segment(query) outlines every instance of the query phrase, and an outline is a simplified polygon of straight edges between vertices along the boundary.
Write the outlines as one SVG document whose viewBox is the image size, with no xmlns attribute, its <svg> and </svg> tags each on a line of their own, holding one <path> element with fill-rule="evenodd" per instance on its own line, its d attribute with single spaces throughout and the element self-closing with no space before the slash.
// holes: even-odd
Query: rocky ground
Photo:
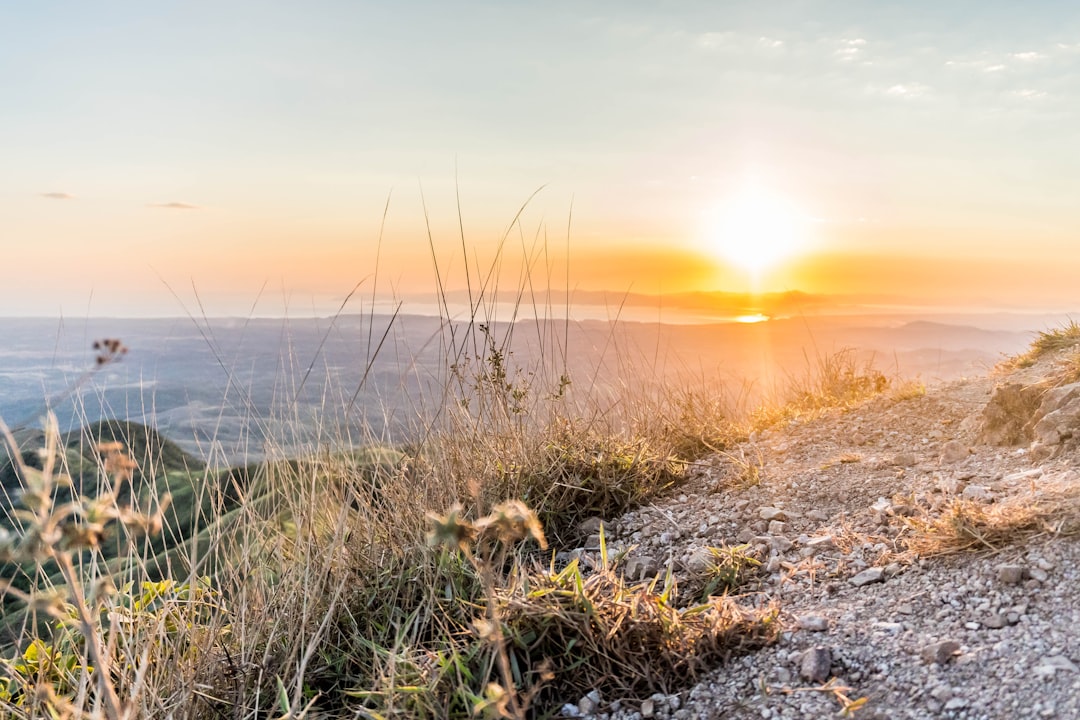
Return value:
<svg viewBox="0 0 1080 720">
<path fill-rule="evenodd" d="M 924 394 L 885 395 L 854 410 L 763 432 L 738 448 L 701 465 L 692 480 L 673 495 L 606 524 L 613 551 L 627 550 L 626 573 L 633 580 L 672 570 L 686 588 L 693 586 L 716 558 L 708 548 L 743 545 L 762 562 L 741 603 L 780 603 L 785 629 L 778 644 L 732 660 L 703 677 L 689 690 L 632 701 L 592 694 L 563 707 L 563 715 L 603 718 L 817 718 L 847 712 L 858 718 L 1080 718 L 1080 538 L 1072 534 L 1080 507 L 1080 430 L 1080 385 L 1059 386 L 1064 355 L 1048 354 L 1031 367 L 933 387 Z M 941 522 L 959 502 L 971 512 L 987 512 L 988 526 L 973 526 L 972 549 L 946 554 L 948 536 L 927 530 L 928 523 Z M 1038 509 L 1036 527 L 1005 529 L 1017 514 Z"/>
</svg>

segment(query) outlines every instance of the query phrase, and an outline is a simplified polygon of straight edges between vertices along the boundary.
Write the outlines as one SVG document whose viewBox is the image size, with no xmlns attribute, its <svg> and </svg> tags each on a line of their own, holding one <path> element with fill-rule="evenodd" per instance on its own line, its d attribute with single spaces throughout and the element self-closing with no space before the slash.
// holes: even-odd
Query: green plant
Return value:
<svg viewBox="0 0 1080 720">
<path fill-rule="evenodd" d="M 743 544 L 732 546 L 708 547 L 712 558 L 706 572 L 706 583 L 701 595 L 703 599 L 719 594 L 726 595 L 736 591 L 746 583 L 750 574 L 762 565 L 761 561 L 749 545 Z"/>
</svg>

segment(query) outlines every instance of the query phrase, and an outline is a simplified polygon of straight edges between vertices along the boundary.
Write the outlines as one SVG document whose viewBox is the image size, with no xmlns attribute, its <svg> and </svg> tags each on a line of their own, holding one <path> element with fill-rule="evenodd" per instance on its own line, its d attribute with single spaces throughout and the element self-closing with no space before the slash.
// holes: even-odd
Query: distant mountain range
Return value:
<svg viewBox="0 0 1080 720">
<path fill-rule="evenodd" d="M 307 447 L 323 438 L 365 438 L 390 443 L 406 440 L 439 404 L 452 367 L 460 369 L 483 348 L 462 345 L 465 318 L 452 323 L 424 315 L 344 315 L 334 319 L 86 319 L 80 320 L 0 319 L 0 417 L 11 427 L 37 428 L 47 409 L 55 413 L 66 432 L 100 419 L 128 420 L 156 428 L 198 461 L 221 467 L 262 458 L 269 448 Z M 632 379 L 660 383 L 723 382 L 761 387 L 806 370 L 814 358 L 850 347 L 889 373 L 937 380 L 984 372 L 1005 354 L 1021 351 L 1045 323 L 1029 319 L 1028 331 L 989 329 L 1019 322 L 1016 317 L 876 315 L 798 315 L 752 324 L 730 322 L 683 324 L 636 321 L 525 319 L 509 325 L 510 312 L 501 308 L 501 321 L 485 324 L 512 372 L 568 375 L 579 393 Z M 122 361 L 93 373 L 93 339 L 119 336 L 131 350 Z M 773 299 L 772 309 L 808 307 L 818 299 L 789 292 Z M 731 295 L 729 309 L 742 308 Z"/>
</svg>

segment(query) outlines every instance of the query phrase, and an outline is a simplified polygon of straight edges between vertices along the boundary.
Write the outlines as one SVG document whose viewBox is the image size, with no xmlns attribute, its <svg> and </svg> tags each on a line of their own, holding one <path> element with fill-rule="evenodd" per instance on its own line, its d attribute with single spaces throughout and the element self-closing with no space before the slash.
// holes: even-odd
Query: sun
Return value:
<svg viewBox="0 0 1080 720">
<path fill-rule="evenodd" d="M 753 285 L 757 285 L 765 272 L 798 253 L 806 241 L 805 223 L 802 215 L 781 195 L 771 192 L 757 184 L 748 184 L 714 212 L 709 233 L 709 241 L 715 252 L 724 260 L 746 272 Z"/>
</svg>

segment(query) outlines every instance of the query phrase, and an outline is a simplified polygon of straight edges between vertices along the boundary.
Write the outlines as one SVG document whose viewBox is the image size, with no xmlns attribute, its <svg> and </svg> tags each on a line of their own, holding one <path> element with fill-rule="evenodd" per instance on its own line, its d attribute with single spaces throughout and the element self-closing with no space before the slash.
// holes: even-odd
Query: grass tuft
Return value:
<svg viewBox="0 0 1080 720">
<path fill-rule="evenodd" d="M 1033 366 L 1038 360 L 1048 354 L 1070 349 L 1076 349 L 1080 343 L 1080 324 L 1070 318 L 1067 322 L 1055 328 L 1039 331 L 1027 352 L 1021 354 L 1005 362 L 1003 366 L 1007 369 L 1019 369 Z"/>
<path fill-rule="evenodd" d="M 1069 484 L 1060 483 L 1031 492 L 1009 497 L 1000 502 L 989 504 L 963 499 L 956 499 L 942 510 L 901 519 L 912 532 L 903 540 L 907 550 L 922 557 L 949 555 L 969 551 L 996 552 L 1007 546 L 1025 543 L 1035 538 L 1074 535 L 1080 532 L 1080 489 Z"/>
</svg>

